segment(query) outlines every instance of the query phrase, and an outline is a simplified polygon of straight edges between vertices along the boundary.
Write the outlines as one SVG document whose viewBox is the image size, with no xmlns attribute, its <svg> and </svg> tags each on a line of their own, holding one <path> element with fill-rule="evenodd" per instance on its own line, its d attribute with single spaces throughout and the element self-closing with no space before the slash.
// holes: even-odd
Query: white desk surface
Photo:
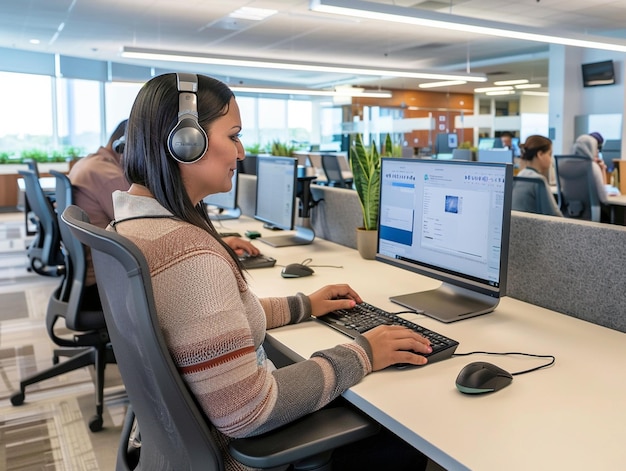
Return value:
<svg viewBox="0 0 626 471">
<path fill-rule="evenodd" d="M 456 390 L 454 382 L 459 371 L 467 363 L 480 360 L 495 363 L 511 372 L 519 371 L 542 364 L 546 359 L 477 355 L 453 358 L 420 368 L 400 370 L 390 369 L 372 374 L 344 394 L 348 400 L 447 469 L 468 469 L 480 471 L 621 469 L 626 461 L 626 335 L 555 312 L 505 297 L 493 313 L 447 325 L 422 316 L 410 316 L 419 323 L 459 341 L 458 353 L 482 350 L 497 352 L 519 352 L 556 355 L 556 363 L 552 367 L 515 377 L 511 385 L 495 393 L 476 396 L 464 395 Z M 282 279 L 279 267 L 249 271 L 250 286 L 258 296 L 287 295 L 301 291 L 308 294 L 325 284 L 347 282 L 368 302 L 396 313 L 403 309 L 388 300 L 387 296 L 436 287 L 440 282 L 378 262 L 363 260 L 355 250 L 317 239 L 309 246 L 274 248 L 262 243 L 256 243 L 263 253 L 277 257 L 279 266 L 312 258 L 312 265 L 340 265 L 344 268 L 317 267 L 313 276 L 296 279 Z M 315 351 L 347 341 L 342 335 L 315 321 L 268 331 L 268 341 L 294 359 L 306 359 Z M 224 221 L 226 228 L 242 232 L 256 228 L 266 235 L 257 222 L 243 217 L 240 221 Z"/>
<path fill-rule="evenodd" d="M 51 191 L 55 190 L 56 186 L 56 177 L 40 177 L 39 179 L 41 187 L 46 191 Z M 19 191 L 25 191 L 25 184 L 23 178 L 17 178 L 18 187 Z"/>
</svg>

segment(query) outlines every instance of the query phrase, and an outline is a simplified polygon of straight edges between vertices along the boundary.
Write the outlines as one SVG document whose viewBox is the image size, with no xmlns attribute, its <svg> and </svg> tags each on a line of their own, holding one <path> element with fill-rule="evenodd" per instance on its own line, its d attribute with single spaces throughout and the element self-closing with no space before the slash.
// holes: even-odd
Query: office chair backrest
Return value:
<svg viewBox="0 0 626 471">
<path fill-rule="evenodd" d="M 543 180 L 539 178 L 516 176 L 513 177 L 512 204 L 512 210 L 536 213 L 537 214 L 552 214 L 549 198 L 554 198 Z"/>
<path fill-rule="evenodd" d="M 323 154 L 321 157 L 321 162 L 327 181 L 330 186 L 346 187 L 347 188 L 351 186 L 351 182 L 349 183 L 344 179 L 338 155 L 330 154 Z"/>
<path fill-rule="evenodd" d="M 592 160 L 585 156 L 575 155 L 555 155 L 557 185 L 558 189 L 559 205 L 564 216 L 600 222 L 601 207 L 595 180 L 593 175 Z"/>
<path fill-rule="evenodd" d="M 26 159 L 22 162 L 26 164 L 27 164 L 29 170 L 33 172 L 34 172 L 38 179 L 40 176 L 40 174 L 37 161 L 33 159 Z"/>
<path fill-rule="evenodd" d="M 37 257 L 43 265 L 41 272 L 36 267 L 32 267 L 40 274 L 51 274 L 57 276 L 56 269 L 46 273 L 46 267 L 56 267 L 64 264 L 64 261 L 60 246 L 60 233 L 56 214 L 51 202 L 46 196 L 43 190 L 36 174 L 31 170 L 19 170 L 18 173 L 23 177 L 25 186 L 25 194 L 31 209 L 37 218 L 39 232 L 34 243 L 41 250 L 37 250 Z"/>
<path fill-rule="evenodd" d="M 221 456 L 212 438 L 209 426 L 183 381 L 169 353 L 161 332 L 155 308 L 149 269 L 143 254 L 131 241 L 115 233 L 91 225 L 86 214 L 77 206 L 69 206 L 61 216 L 77 239 L 91 248 L 95 271 L 108 329 L 120 372 L 141 432 L 141 449 L 140 468 L 147 470 L 177 469 L 194 470 L 224 470 Z M 122 447 L 118 455 L 118 469 L 126 469 Z"/>
<path fill-rule="evenodd" d="M 452 158 L 456 160 L 471 161 L 472 159 L 472 153 L 471 149 L 459 149 L 457 148 L 452 150 Z"/>
</svg>

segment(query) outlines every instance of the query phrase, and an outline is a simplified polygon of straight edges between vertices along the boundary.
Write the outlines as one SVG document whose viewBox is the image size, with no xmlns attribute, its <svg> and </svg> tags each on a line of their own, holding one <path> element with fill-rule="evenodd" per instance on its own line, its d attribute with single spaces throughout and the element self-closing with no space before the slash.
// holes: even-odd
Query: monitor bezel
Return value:
<svg viewBox="0 0 626 471">
<path fill-rule="evenodd" d="M 386 161 L 405 161 L 412 165 L 434 164 L 443 165 L 466 165 L 505 168 L 505 188 L 503 206 L 503 217 L 502 224 L 499 278 L 498 286 L 490 285 L 488 280 L 476 280 L 466 275 L 429 265 L 418 261 L 410 262 L 389 257 L 380 253 L 380 230 L 377 240 L 376 260 L 387 264 L 429 277 L 460 288 L 498 299 L 506 295 L 510 230 L 513 171 L 513 164 L 506 163 L 481 162 L 446 160 L 430 160 L 387 158 L 382 158 L 381 167 L 383 173 Z M 382 179 L 381 181 L 381 192 L 379 198 L 379 208 L 382 201 Z M 381 215 L 379 210 L 378 224 L 380 228 Z"/>
<path fill-rule="evenodd" d="M 295 227 L 295 216 L 297 208 L 297 166 L 298 162 L 297 158 L 284 156 L 258 155 L 256 164 L 257 178 L 255 194 L 255 211 L 254 218 L 267 224 L 272 226 L 272 228 L 287 230 L 293 230 Z M 259 170 L 263 162 L 272 161 L 276 161 L 278 160 L 289 162 L 293 165 L 293 182 L 292 186 L 293 190 L 290 197 L 291 205 L 290 225 L 283 224 L 282 221 L 274 221 L 265 215 L 258 215 L 259 195 L 261 189 L 259 184 L 261 180 Z"/>
</svg>

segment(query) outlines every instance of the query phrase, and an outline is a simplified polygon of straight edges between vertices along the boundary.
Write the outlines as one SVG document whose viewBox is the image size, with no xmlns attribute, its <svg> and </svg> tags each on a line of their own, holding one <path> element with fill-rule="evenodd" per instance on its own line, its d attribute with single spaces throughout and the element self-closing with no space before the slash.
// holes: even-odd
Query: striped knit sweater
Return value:
<svg viewBox="0 0 626 471">
<path fill-rule="evenodd" d="M 371 349 L 364 338 L 316 353 L 308 360 L 278 369 L 266 358 L 262 346 L 266 329 L 299 322 L 309 317 L 311 310 L 308 297 L 300 293 L 292 297 L 259 299 L 250 290 L 227 251 L 207 232 L 187 223 L 170 218 L 171 214 L 154 199 L 118 191 L 113 194 L 117 232 L 133 241 L 144 254 L 150 267 L 159 321 L 171 354 L 183 377 L 217 431 L 216 435 L 228 470 L 247 469 L 230 457 L 227 450 L 228 437 L 245 437 L 263 433 L 323 407 L 371 371 Z"/>
</svg>

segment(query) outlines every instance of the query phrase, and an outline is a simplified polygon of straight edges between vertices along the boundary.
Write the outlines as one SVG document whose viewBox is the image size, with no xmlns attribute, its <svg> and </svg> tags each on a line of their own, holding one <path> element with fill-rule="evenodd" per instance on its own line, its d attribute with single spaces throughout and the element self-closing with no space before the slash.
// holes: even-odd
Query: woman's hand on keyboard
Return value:
<svg viewBox="0 0 626 471">
<path fill-rule="evenodd" d="M 334 285 L 327 285 L 308 296 L 311 303 L 312 315 L 315 317 L 321 316 L 335 310 L 342 309 L 351 309 L 357 304 L 364 302 L 359 295 L 347 284 L 336 284 Z"/>
<path fill-rule="evenodd" d="M 222 238 L 222 239 L 236 254 L 240 256 L 246 253 L 252 256 L 257 256 L 260 252 L 258 248 L 248 241 L 239 237 L 230 236 Z"/>
<path fill-rule="evenodd" d="M 369 342 L 372 349 L 373 363 L 373 371 L 380 370 L 392 365 L 401 364 L 423 365 L 427 362 L 426 358 L 418 353 L 431 353 L 430 342 L 425 338 L 407 328 L 400 326 L 379 326 L 363 334 Z"/>
</svg>

